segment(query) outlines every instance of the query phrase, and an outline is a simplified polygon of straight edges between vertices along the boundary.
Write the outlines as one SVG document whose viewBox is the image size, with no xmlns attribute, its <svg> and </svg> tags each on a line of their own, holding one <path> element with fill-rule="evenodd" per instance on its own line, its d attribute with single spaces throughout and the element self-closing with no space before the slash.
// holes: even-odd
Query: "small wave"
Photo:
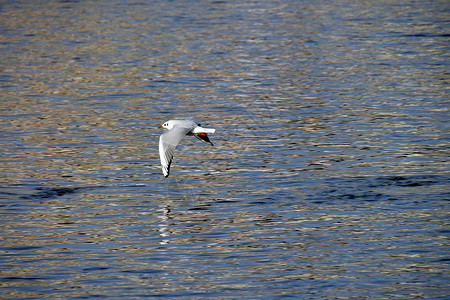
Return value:
<svg viewBox="0 0 450 300">
<path fill-rule="evenodd" d="M 38 187 L 40 188 L 36 188 L 37 192 L 30 195 L 23 196 L 20 198 L 25 199 L 47 199 L 52 198 L 61 197 L 66 195 L 75 193 L 82 189 L 82 187 Z"/>
</svg>

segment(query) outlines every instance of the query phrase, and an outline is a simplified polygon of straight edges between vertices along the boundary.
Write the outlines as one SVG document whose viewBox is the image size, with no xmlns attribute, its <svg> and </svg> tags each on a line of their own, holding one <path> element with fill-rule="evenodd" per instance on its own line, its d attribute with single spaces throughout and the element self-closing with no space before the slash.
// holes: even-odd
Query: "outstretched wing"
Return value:
<svg viewBox="0 0 450 300">
<path fill-rule="evenodd" d="M 193 129 L 189 127 L 177 127 L 177 126 L 168 131 L 164 133 L 160 136 L 159 147 L 159 151 L 162 170 L 165 177 L 169 177 L 170 167 L 174 154 L 176 146 L 180 141 L 188 132 Z"/>
</svg>

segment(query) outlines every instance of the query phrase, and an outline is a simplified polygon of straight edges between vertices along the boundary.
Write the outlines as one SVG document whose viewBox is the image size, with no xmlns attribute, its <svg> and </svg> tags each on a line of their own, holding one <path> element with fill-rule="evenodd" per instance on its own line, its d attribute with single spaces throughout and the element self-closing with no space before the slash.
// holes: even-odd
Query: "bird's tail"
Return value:
<svg viewBox="0 0 450 300">
<path fill-rule="evenodd" d="M 202 128 L 203 130 L 203 132 L 208 133 L 214 133 L 215 131 L 215 129 L 211 128 Z"/>
<path fill-rule="evenodd" d="M 215 129 L 209 128 L 198 127 L 193 130 L 193 133 L 214 133 L 215 131 Z"/>
</svg>

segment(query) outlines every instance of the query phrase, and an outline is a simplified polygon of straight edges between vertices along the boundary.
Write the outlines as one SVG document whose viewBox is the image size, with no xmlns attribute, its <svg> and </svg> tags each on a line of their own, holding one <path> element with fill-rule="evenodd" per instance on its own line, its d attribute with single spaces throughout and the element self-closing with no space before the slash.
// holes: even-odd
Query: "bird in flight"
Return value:
<svg viewBox="0 0 450 300">
<path fill-rule="evenodd" d="M 159 145 L 159 151 L 162 170 L 164 177 L 168 177 L 175 149 L 177 145 L 184 136 L 189 135 L 193 135 L 200 140 L 208 143 L 212 145 L 214 144 L 209 140 L 208 133 L 214 133 L 215 129 L 201 127 L 200 125 L 191 120 L 170 120 L 158 127 L 163 128 L 168 130 L 160 136 Z"/>
</svg>

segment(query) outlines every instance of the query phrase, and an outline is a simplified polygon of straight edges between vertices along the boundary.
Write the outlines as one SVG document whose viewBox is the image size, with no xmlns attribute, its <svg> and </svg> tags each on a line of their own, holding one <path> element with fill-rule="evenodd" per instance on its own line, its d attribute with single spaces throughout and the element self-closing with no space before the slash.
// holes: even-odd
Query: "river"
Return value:
<svg viewBox="0 0 450 300">
<path fill-rule="evenodd" d="M 143 298 L 288 299 L 449 299 L 449 291 L 449 85 L 449 1 L 321 1 L 233 1 L 110 1 L 1 1 L 0 10 L 0 299 L 139 299 Z M 209 135 L 214 147 L 188 136 L 179 143 L 168 179 L 163 177 L 159 163 L 158 143 L 161 132 L 157 127 L 169 119 L 193 119 L 217 132 Z"/>
</svg>

